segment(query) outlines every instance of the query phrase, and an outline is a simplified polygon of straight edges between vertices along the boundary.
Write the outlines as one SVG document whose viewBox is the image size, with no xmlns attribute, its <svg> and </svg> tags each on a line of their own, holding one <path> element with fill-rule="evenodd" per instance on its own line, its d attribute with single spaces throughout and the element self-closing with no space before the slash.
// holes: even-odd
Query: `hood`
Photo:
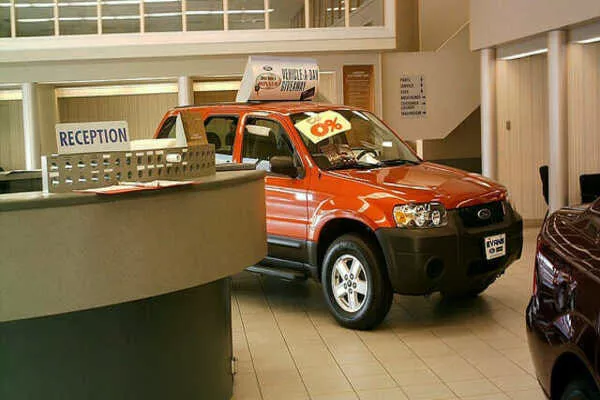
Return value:
<svg viewBox="0 0 600 400">
<path fill-rule="evenodd" d="M 407 165 L 367 170 L 358 169 L 331 171 L 331 174 L 374 186 L 383 191 L 390 192 L 404 201 L 417 203 L 435 201 L 440 202 L 448 209 L 470 206 L 500 200 L 506 196 L 506 189 L 501 185 L 478 174 L 470 173 L 449 167 L 427 162 L 416 165 Z"/>
</svg>

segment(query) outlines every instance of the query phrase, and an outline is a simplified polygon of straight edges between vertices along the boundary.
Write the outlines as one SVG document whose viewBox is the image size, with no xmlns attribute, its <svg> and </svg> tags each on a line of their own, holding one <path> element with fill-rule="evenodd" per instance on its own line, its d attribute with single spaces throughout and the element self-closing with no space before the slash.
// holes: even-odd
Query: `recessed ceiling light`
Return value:
<svg viewBox="0 0 600 400">
<path fill-rule="evenodd" d="M 545 48 L 542 48 L 544 49 L 539 49 L 531 51 L 520 53 L 513 55 L 500 58 L 502 60 L 512 60 L 531 56 L 541 54 L 547 53 L 549 49 Z"/>
</svg>

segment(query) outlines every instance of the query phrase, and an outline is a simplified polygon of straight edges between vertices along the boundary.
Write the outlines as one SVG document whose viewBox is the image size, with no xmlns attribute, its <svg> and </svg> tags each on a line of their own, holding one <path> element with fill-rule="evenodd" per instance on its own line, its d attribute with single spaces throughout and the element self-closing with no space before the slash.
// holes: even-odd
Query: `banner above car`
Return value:
<svg viewBox="0 0 600 400">
<path fill-rule="evenodd" d="M 319 76 L 319 70 L 316 60 L 308 58 L 250 56 L 243 77 L 236 99 L 237 102 L 258 101 L 277 101 L 310 100 L 314 98 L 317 92 Z"/>
</svg>

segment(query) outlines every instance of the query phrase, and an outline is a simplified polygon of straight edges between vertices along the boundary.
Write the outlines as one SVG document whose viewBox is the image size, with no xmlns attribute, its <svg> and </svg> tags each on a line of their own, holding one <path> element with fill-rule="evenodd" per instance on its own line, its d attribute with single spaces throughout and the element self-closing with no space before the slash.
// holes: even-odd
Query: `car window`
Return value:
<svg viewBox="0 0 600 400">
<path fill-rule="evenodd" d="M 215 145 L 215 150 L 217 163 L 228 162 L 232 162 L 232 154 L 236 131 L 239 119 L 237 116 L 210 116 L 205 121 L 205 128 L 208 142 Z"/>
<path fill-rule="evenodd" d="M 283 126 L 278 122 L 270 119 L 250 117 L 246 120 L 242 146 L 242 152 L 243 162 L 256 164 L 256 168 L 268 171 L 270 171 L 270 158 L 274 156 L 287 156 L 294 157 L 294 150 L 288 135 Z"/>
<path fill-rule="evenodd" d="M 216 159 L 217 163 L 232 162 L 232 153 L 236 130 L 239 119 L 237 116 L 213 116 L 206 119 L 204 123 L 208 142 L 215 145 Z M 176 116 L 171 116 L 165 120 L 158 134 L 157 138 L 176 138 Z"/>
<path fill-rule="evenodd" d="M 173 140 L 176 136 L 176 121 L 177 117 L 176 116 L 172 116 L 168 118 L 167 118 L 163 124 L 161 128 L 157 137 L 158 138 L 162 139 L 169 138 L 173 138 Z"/>
</svg>

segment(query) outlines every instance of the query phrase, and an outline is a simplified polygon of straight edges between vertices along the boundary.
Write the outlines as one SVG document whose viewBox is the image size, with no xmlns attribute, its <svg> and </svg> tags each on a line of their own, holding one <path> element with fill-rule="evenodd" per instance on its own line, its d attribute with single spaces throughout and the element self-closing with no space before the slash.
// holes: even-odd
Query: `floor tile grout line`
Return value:
<svg viewBox="0 0 600 400">
<path fill-rule="evenodd" d="M 406 345 L 410 352 L 412 352 L 420 361 L 424 363 L 427 367 L 440 381 L 454 396 L 460 399 L 460 396 L 450 388 L 446 382 L 428 365 L 422 357 L 418 354 L 394 331 L 392 331 L 404 345 Z M 448 346 L 454 353 L 456 353 L 454 349 L 453 349 Z M 430 332 L 435 335 L 430 329 L 429 332 Z M 411 385 L 407 385 L 405 386 L 409 386 Z"/>
<path fill-rule="evenodd" d="M 381 361 L 364 341 L 360 334 L 357 334 L 357 335 L 359 339 L 381 366 L 399 389 L 400 389 L 407 399 L 409 399 L 408 393 L 406 393 L 404 389 L 400 386 L 393 376 Z M 393 334 L 393 329 L 392 332 Z"/>
<path fill-rule="evenodd" d="M 324 344 L 335 363 L 337 367 L 343 375 L 357 397 L 360 399 L 360 396 L 357 389 L 346 374 L 335 356 L 332 351 L 329 345 L 325 339 L 322 335 L 318 327 L 309 313 L 307 313 L 309 319 L 314 328 Z M 350 332 L 354 333 L 353 331 Z"/>
<path fill-rule="evenodd" d="M 456 352 L 458 356 L 474 368 L 479 372 L 492 384 L 502 393 L 507 395 L 509 397 L 507 392 L 499 386 L 489 377 L 474 364 L 453 349 L 452 350 Z M 529 376 L 531 376 L 528 371 L 526 371 L 517 364 L 496 349 L 490 346 L 494 350 L 502 357 L 523 371 Z M 444 341 L 442 338 L 432 331 L 433 335 L 437 337 L 441 340 Z M 479 337 L 469 328 L 469 331 L 483 341 L 484 340 Z"/>
<path fill-rule="evenodd" d="M 312 400 L 312 397 L 309 391 L 305 381 L 290 348 L 287 340 L 281 329 L 279 321 L 271 305 L 271 303 L 267 294 L 264 287 L 263 281 L 260 276 L 258 279 L 262 294 L 264 298 L 276 324 L 280 334 L 285 344 L 291 359 L 298 374 L 308 397 Z"/>
<path fill-rule="evenodd" d="M 233 293 L 238 310 L 243 331 L 244 332 L 245 344 L 248 350 L 248 351 L 252 365 L 253 370 L 259 393 L 261 400 L 264 400 L 262 390 L 256 369 L 254 361 L 254 357 L 251 350 L 247 335 L 246 328 L 241 310 L 239 303 L 239 301 L 234 289 L 234 293 Z"/>
</svg>

